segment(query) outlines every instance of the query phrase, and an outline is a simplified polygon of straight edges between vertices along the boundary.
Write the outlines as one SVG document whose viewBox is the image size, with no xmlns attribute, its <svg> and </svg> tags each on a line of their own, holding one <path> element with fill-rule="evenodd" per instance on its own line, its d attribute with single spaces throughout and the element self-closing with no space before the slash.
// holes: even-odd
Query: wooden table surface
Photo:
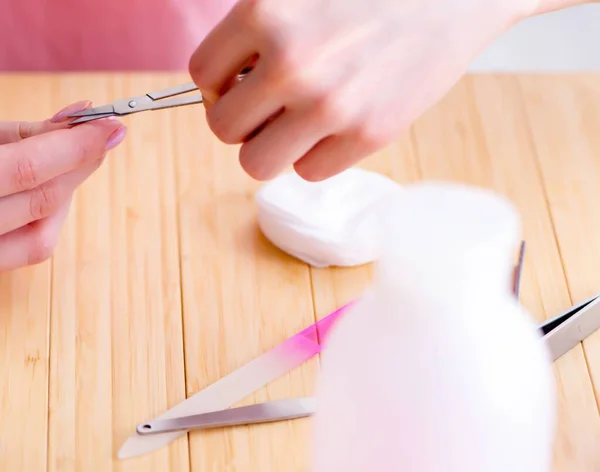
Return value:
<svg viewBox="0 0 600 472">
<path fill-rule="evenodd" d="M 314 270 L 273 248 L 257 230 L 253 194 L 260 184 L 247 177 L 238 166 L 236 147 L 223 146 L 209 132 L 200 106 L 130 116 L 128 139 L 78 192 L 53 260 L 0 277 L 0 470 L 13 472 L 207 471 L 297 472 L 310 470 L 310 420 L 195 433 L 151 454 L 126 461 L 116 460 L 116 451 L 137 424 L 169 408 L 360 294 L 371 278 L 370 267 Z M 424 178 L 462 181 L 495 189 L 510 198 L 522 213 L 528 249 L 522 283 L 522 301 L 540 321 L 600 291 L 600 75 L 587 75 L 541 76 L 470 76 L 461 81 L 441 103 L 422 117 L 403 138 L 361 164 L 404 183 Z M 599 438 L 600 334 L 595 334 L 555 362 L 560 416 L 554 471 L 589 472 L 600 470 Z M 185 75 L 126 75 L 0 76 L 0 119 L 43 119 L 64 105 L 86 97 L 98 104 L 188 81 Z M 245 403 L 312 393 L 319 360 L 314 359 L 249 398 Z"/>
</svg>

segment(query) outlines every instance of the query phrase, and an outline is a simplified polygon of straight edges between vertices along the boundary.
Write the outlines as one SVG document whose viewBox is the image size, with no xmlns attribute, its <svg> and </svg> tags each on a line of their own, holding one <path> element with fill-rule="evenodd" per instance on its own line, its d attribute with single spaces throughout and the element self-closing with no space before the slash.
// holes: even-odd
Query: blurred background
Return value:
<svg viewBox="0 0 600 472">
<path fill-rule="evenodd" d="M 227 12 L 236 0 L 176 0 L 148 2 L 148 0 L 56 0 L 52 2 L 40 0 L 34 9 L 28 1 L 0 0 L 0 44 L 10 45 L 0 48 L 0 70 L 40 71 L 99 70 L 186 70 L 190 55 L 208 32 Z M 578 70 L 600 71 L 600 2 L 547 14 L 522 22 L 490 45 L 471 65 L 471 72 L 544 72 Z M 95 20 L 81 23 L 87 17 Z"/>
<path fill-rule="evenodd" d="M 536 71 L 544 72 L 578 70 L 600 71 L 600 3 L 576 7 L 544 15 L 522 22 L 496 41 L 474 61 L 470 68 L 471 72 L 525 72 Z"/>
</svg>

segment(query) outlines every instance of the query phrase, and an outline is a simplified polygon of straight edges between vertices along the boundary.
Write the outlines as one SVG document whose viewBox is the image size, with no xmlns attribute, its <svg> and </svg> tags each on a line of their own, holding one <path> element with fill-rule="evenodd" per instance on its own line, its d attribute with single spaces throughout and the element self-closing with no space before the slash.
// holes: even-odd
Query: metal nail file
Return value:
<svg viewBox="0 0 600 472">
<path fill-rule="evenodd" d="M 343 306 L 319 321 L 287 339 L 270 350 L 188 398 L 154 419 L 154 421 L 201 414 L 225 409 L 249 396 L 257 390 L 297 367 L 322 351 L 321 343 L 337 319 L 356 302 L 354 301 Z M 124 459 L 148 453 L 165 446 L 185 434 L 185 430 L 147 435 L 136 434 L 129 437 L 118 452 L 118 459 Z"/>
<path fill-rule="evenodd" d="M 316 400 L 310 396 L 305 398 L 294 398 L 255 404 L 241 407 L 222 410 L 214 412 L 162 420 L 157 420 L 142 424 L 137 426 L 137 433 L 141 435 L 149 435 L 168 432 L 194 430 L 264 423 L 302 418 L 314 414 L 316 407 Z"/>
<path fill-rule="evenodd" d="M 169 432 L 255 424 L 287 420 L 305 417 L 313 415 L 316 410 L 316 400 L 312 397 L 303 397 L 267 402 L 195 415 L 162 420 L 157 420 L 138 425 L 137 430 L 138 435 L 148 435 Z M 553 362 L 600 328 L 600 294 L 583 302 L 539 326 L 543 342 L 547 343 Z"/>
</svg>

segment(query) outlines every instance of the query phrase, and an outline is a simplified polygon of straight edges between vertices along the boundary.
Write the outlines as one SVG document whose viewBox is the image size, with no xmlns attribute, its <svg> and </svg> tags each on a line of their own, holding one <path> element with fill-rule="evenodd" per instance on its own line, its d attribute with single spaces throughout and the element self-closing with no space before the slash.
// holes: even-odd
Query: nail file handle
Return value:
<svg viewBox="0 0 600 472">
<path fill-rule="evenodd" d="M 315 399 L 311 397 L 297 398 L 268 402 L 194 415 L 154 421 L 138 425 L 136 429 L 139 435 L 148 435 L 168 432 L 215 428 L 231 426 L 255 424 L 282 421 L 310 416 L 315 413 L 316 404 Z"/>
</svg>

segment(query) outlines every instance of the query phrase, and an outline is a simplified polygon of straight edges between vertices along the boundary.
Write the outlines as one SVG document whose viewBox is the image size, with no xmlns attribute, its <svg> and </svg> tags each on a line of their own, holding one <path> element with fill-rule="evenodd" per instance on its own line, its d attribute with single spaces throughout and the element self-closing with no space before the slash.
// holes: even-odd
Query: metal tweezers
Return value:
<svg viewBox="0 0 600 472">
<path fill-rule="evenodd" d="M 303 397 L 262 403 L 201 414 L 154 421 L 138 425 L 136 429 L 138 435 L 149 435 L 163 433 L 255 424 L 281 421 L 305 417 L 313 415 L 316 409 L 316 400 L 311 397 Z M 542 334 L 542 341 L 546 343 L 553 361 L 557 359 L 581 342 L 590 335 L 600 328 L 600 293 L 538 326 Z"/>
<path fill-rule="evenodd" d="M 158 91 L 148 93 L 144 95 L 117 100 L 111 104 L 92 108 L 71 114 L 68 118 L 76 118 L 69 123 L 71 126 L 91 121 L 105 118 L 113 116 L 123 116 L 149 110 L 151 111 L 202 103 L 203 99 L 202 94 L 196 94 L 189 96 L 181 97 L 179 96 L 189 92 L 198 91 L 198 87 L 193 82 L 176 86 Z M 243 79 L 251 70 L 250 66 L 243 69 L 237 76 L 238 80 Z"/>
<path fill-rule="evenodd" d="M 551 358 L 554 361 L 566 353 L 600 328 L 600 294 L 598 294 L 574 306 L 555 317 L 542 323 L 539 327 L 543 335 L 542 339 L 546 344 L 550 352 Z"/>
</svg>

